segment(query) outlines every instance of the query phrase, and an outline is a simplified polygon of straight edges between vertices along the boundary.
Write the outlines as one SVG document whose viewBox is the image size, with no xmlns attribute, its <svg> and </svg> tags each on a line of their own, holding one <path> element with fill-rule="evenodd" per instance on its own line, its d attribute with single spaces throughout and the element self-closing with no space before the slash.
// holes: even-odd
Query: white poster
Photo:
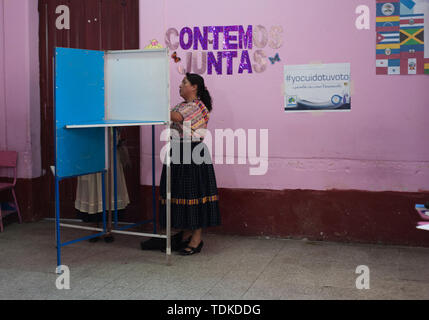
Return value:
<svg viewBox="0 0 429 320">
<path fill-rule="evenodd" d="M 288 65 L 284 65 L 285 97 L 285 112 L 298 111 L 351 111 L 350 74 L 350 63 L 340 63 L 338 64 L 330 64 Z"/>
</svg>

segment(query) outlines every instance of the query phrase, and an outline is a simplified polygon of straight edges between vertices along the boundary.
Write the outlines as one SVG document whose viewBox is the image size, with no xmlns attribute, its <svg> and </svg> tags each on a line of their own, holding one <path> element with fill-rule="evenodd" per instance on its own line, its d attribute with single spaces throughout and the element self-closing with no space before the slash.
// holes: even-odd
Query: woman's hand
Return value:
<svg viewBox="0 0 429 320">
<path fill-rule="evenodd" d="M 180 114 L 182 113 L 172 111 L 171 114 L 171 121 L 181 123 L 183 123 L 184 119 L 182 115 Z"/>
</svg>

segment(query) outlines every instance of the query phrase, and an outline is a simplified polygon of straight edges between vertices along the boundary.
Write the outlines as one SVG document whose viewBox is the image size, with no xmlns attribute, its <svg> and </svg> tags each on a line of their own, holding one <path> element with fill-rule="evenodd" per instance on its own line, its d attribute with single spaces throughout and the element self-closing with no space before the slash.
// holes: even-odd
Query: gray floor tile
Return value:
<svg viewBox="0 0 429 320">
<path fill-rule="evenodd" d="M 192 299 L 214 300 L 231 299 L 277 299 L 286 300 L 309 299 L 357 299 L 361 300 L 378 299 L 429 299 L 429 248 L 322 242 L 298 240 L 267 239 L 263 237 L 246 237 L 210 234 L 203 235 L 205 243 L 201 254 L 185 257 L 172 253 L 172 266 L 167 266 L 165 254 L 158 251 L 141 251 L 139 245 L 144 238 L 116 235 L 114 243 L 90 243 L 86 241 L 75 243 L 62 249 L 62 263 L 70 268 L 70 290 L 58 290 L 55 285 L 57 277 L 55 273 L 56 261 L 54 223 L 45 221 L 36 223 L 8 225 L 4 233 L 0 233 L 0 299 L 128 299 L 132 300 L 169 299 L 185 300 Z M 368 266 L 370 273 L 370 290 L 360 290 L 356 289 L 356 268 L 360 265 Z M 83 230 L 65 229 L 61 232 L 63 241 L 87 235 Z"/>
</svg>

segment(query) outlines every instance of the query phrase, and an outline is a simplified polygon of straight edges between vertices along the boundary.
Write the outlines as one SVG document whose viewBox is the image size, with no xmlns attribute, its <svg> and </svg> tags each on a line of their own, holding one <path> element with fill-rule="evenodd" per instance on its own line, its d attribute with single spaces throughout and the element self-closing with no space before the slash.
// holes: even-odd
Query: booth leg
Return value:
<svg viewBox="0 0 429 320">
<path fill-rule="evenodd" d="M 112 149 L 113 153 L 113 171 L 114 199 L 114 224 L 116 230 L 118 227 L 118 222 L 117 201 L 117 146 L 117 128 L 115 127 L 111 130 L 113 130 L 113 145 Z"/>
<path fill-rule="evenodd" d="M 105 176 L 105 171 L 103 171 L 102 174 L 102 196 L 103 212 L 102 216 L 103 222 L 103 232 L 106 233 L 107 226 L 106 225 L 106 198 L 105 181 L 106 181 Z"/>
<path fill-rule="evenodd" d="M 171 166 L 170 161 L 171 163 L 169 148 L 168 149 L 166 159 L 167 163 L 166 164 L 167 173 L 166 176 L 167 181 L 166 186 L 167 190 L 166 191 L 166 229 L 167 243 L 166 247 L 167 261 L 167 265 L 171 265 Z M 168 122 L 168 135 L 166 136 L 170 137 L 170 126 Z"/>
<path fill-rule="evenodd" d="M 58 275 L 60 271 L 59 268 L 61 265 L 61 246 L 60 225 L 60 207 L 59 200 L 60 202 L 59 191 L 59 181 L 58 177 L 55 177 L 55 191 L 56 203 L 55 201 L 56 207 L 56 237 L 57 257 L 57 267 L 56 272 Z"/>
<path fill-rule="evenodd" d="M 113 128 L 109 128 L 108 131 L 108 164 L 109 162 L 108 168 L 108 172 L 107 195 L 108 213 L 107 220 L 108 218 L 107 225 L 107 232 L 104 238 L 105 242 L 112 242 L 114 239 L 111 232 L 112 228 L 112 208 L 111 204 L 112 196 L 112 173 L 113 175 L 112 166 L 112 143 Z"/>
<path fill-rule="evenodd" d="M 155 127 L 156 126 L 152 125 L 152 200 L 153 216 L 153 220 L 154 232 L 152 233 L 156 234 L 157 233 L 156 216 L 156 201 L 155 182 Z"/>
</svg>

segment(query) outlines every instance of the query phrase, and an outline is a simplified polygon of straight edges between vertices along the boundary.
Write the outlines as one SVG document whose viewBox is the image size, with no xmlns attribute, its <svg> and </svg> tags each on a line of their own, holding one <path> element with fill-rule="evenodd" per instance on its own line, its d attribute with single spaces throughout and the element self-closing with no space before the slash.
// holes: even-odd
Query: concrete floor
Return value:
<svg viewBox="0 0 429 320">
<path fill-rule="evenodd" d="M 54 223 L 46 221 L 21 225 L 13 223 L 5 227 L 5 232 L 0 233 L 0 299 L 205 299 L 393 299 L 429 299 L 429 248 L 348 244 L 257 238 L 208 234 L 204 236 L 205 244 L 201 254 L 185 257 L 173 253 L 173 266 L 165 266 L 165 254 L 154 251 L 140 251 L 139 244 L 144 238 L 122 235 L 115 235 L 115 242 L 108 244 L 102 242 L 90 243 L 86 240 L 63 248 L 63 263 L 70 268 L 70 290 L 58 290 L 55 285 L 57 276 L 55 272 L 56 254 L 54 239 Z M 356 269 L 358 265 L 367 265 L 370 271 L 370 290 L 357 290 L 356 285 Z M 88 231 L 62 228 L 63 241 L 86 235 Z"/>
</svg>

